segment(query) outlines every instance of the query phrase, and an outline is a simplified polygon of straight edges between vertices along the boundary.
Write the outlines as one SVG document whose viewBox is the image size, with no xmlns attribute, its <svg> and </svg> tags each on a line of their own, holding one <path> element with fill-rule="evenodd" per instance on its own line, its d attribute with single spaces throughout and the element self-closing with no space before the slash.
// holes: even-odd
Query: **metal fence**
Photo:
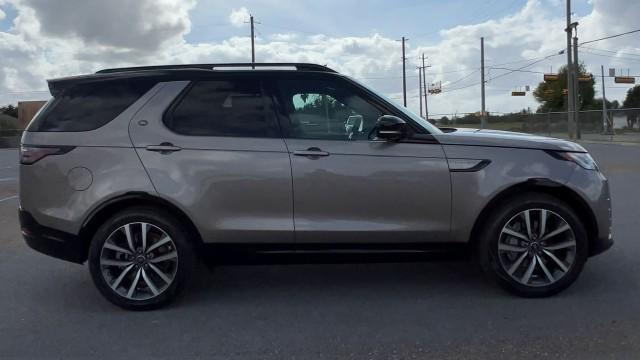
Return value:
<svg viewBox="0 0 640 360">
<path fill-rule="evenodd" d="M 577 140 L 640 143 L 640 109 L 616 109 L 607 111 L 607 116 L 605 121 L 601 110 L 579 111 L 577 127 L 578 131 Z M 569 133 L 568 118 L 567 112 L 533 113 L 524 112 L 520 113 L 498 114 L 488 114 L 486 129 L 522 132 L 559 138 L 572 139 L 577 139 Z M 439 114 L 430 116 L 431 121 L 436 121 L 437 126 L 442 127 L 475 128 L 480 128 L 481 120 L 479 112 L 469 114 Z"/>
</svg>

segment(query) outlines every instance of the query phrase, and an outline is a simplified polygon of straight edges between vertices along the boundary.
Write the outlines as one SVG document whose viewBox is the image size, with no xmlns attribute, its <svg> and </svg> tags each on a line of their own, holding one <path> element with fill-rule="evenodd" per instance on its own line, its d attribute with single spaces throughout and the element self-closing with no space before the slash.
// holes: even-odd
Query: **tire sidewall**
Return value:
<svg viewBox="0 0 640 360">
<path fill-rule="evenodd" d="M 99 291 L 111 302 L 123 308 L 137 310 L 148 310 L 157 308 L 166 304 L 174 299 L 185 286 L 193 271 L 195 260 L 192 244 L 188 240 L 183 226 L 168 214 L 154 209 L 144 208 L 133 208 L 119 213 L 110 218 L 97 230 L 92 239 L 89 251 L 89 267 L 92 278 Z M 103 245 L 109 236 L 117 229 L 126 224 L 136 222 L 146 222 L 158 227 L 167 233 L 174 242 L 178 256 L 178 263 L 175 277 L 171 285 L 158 296 L 145 300 L 134 300 L 128 299 L 115 292 L 104 279 L 100 265 L 100 258 Z"/>
<path fill-rule="evenodd" d="M 563 290 L 572 284 L 577 278 L 582 270 L 588 256 L 588 238 L 583 224 L 575 212 L 563 202 L 546 194 L 533 193 L 516 197 L 501 203 L 490 218 L 483 232 L 479 248 L 481 264 L 486 273 L 490 274 L 499 284 L 508 290 L 522 296 L 533 297 L 541 297 L 553 295 Z M 561 279 L 549 285 L 537 287 L 527 286 L 516 281 L 504 270 L 498 257 L 498 243 L 501 231 L 508 221 L 517 214 L 528 209 L 544 209 L 552 211 L 561 216 L 572 228 L 576 243 L 576 253 L 573 265 Z"/>
</svg>

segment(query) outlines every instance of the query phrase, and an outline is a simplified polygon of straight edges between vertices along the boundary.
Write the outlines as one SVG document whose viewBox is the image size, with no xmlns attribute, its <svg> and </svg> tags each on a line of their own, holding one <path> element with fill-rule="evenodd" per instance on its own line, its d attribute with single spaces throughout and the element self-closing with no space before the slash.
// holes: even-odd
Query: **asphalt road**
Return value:
<svg viewBox="0 0 640 360">
<path fill-rule="evenodd" d="M 485 280 L 473 265 L 463 262 L 340 265 L 230 266 L 203 273 L 185 296 L 171 307 L 157 311 L 139 313 L 123 311 L 102 298 L 91 282 L 87 267 L 63 262 L 34 252 L 27 247 L 20 236 L 16 216 L 17 199 L 11 197 L 16 193 L 17 157 L 15 150 L 0 150 L 0 358 L 150 358 L 263 359 L 351 358 L 357 359 L 456 358 L 560 358 L 591 359 L 640 357 L 640 193 L 640 147 L 613 145 L 586 145 L 610 179 L 613 199 L 616 244 L 611 250 L 590 260 L 578 281 L 563 293 L 548 299 L 523 299 L 509 295 Z"/>
</svg>

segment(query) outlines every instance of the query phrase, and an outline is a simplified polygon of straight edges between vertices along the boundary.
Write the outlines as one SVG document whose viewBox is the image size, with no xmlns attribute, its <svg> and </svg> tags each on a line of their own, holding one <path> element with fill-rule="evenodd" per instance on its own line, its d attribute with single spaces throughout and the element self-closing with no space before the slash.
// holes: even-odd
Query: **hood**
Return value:
<svg viewBox="0 0 640 360">
<path fill-rule="evenodd" d="M 490 146 L 495 147 L 520 148 L 561 151 L 582 152 L 587 152 L 582 146 L 570 141 L 554 138 L 515 132 L 492 130 L 471 129 L 463 128 L 456 128 L 452 131 L 433 135 L 442 145 Z"/>
</svg>

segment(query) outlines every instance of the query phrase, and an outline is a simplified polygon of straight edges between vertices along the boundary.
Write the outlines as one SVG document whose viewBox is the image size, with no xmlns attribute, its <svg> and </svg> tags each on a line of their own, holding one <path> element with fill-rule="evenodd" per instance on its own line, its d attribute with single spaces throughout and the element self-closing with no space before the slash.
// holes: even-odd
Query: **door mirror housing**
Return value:
<svg viewBox="0 0 640 360">
<path fill-rule="evenodd" d="M 390 115 L 383 115 L 377 119 L 374 129 L 377 138 L 382 139 L 389 141 L 398 141 L 406 138 L 408 125 L 405 121 L 396 116 Z"/>
</svg>

